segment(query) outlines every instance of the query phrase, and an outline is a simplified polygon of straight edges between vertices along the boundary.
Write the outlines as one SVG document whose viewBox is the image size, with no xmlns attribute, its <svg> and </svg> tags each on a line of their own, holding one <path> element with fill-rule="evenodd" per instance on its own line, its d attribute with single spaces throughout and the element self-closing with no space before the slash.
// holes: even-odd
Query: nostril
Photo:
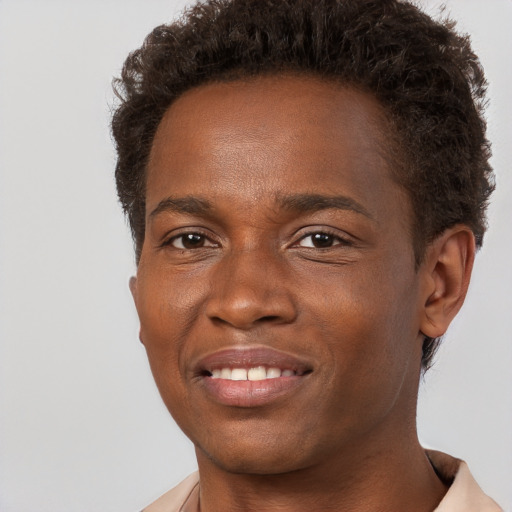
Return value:
<svg viewBox="0 0 512 512">
<path fill-rule="evenodd" d="M 256 321 L 260 323 L 277 321 L 279 320 L 279 316 L 277 315 L 265 315 L 267 316 L 262 316 L 262 317 L 256 320 Z"/>
<path fill-rule="evenodd" d="M 257 288 L 238 285 L 236 289 L 230 290 L 222 290 L 216 295 L 209 298 L 206 309 L 206 316 L 218 326 L 229 325 L 236 328 L 245 330 L 258 325 L 269 324 L 276 325 L 280 323 L 288 323 L 294 320 L 296 313 L 296 309 L 291 298 L 284 289 L 279 293 L 269 296 L 263 292 L 258 295 Z M 236 286 L 231 283 L 231 287 Z"/>
<path fill-rule="evenodd" d="M 249 322 L 251 325 L 269 323 L 277 323 L 281 320 L 279 315 L 264 315 Z M 222 318 L 218 316 L 215 316 L 210 319 L 215 323 L 220 324 L 231 324 L 240 327 L 242 323 L 242 319 L 236 319 L 238 320 L 233 319 L 229 320 Z"/>
</svg>

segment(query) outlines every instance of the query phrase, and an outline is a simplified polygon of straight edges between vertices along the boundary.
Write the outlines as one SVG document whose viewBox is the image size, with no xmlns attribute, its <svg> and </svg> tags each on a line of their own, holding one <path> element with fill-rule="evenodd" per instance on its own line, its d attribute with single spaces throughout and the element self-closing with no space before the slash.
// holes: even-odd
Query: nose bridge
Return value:
<svg viewBox="0 0 512 512">
<path fill-rule="evenodd" d="M 255 325 L 263 322 L 284 323 L 291 322 L 295 317 L 296 313 L 291 291 L 287 283 L 286 272 L 282 259 L 278 253 L 270 248 L 253 247 L 230 251 L 219 263 L 214 273 L 211 293 L 207 306 L 207 314 L 211 319 L 228 324 L 239 329 L 249 329 Z"/>
</svg>

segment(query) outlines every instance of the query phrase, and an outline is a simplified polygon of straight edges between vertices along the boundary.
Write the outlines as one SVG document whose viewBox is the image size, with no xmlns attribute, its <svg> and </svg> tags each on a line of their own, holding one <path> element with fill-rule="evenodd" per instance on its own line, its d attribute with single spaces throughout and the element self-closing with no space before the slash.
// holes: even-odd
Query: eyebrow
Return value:
<svg viewBox="0 0 512 512">
<path fill-rule="evenodd" d="M 276 201 L 280 209 L 294 211 L 300 213 L 319 211 L 329 209 L 335 209 L 351 211 L 363 215 L 372 220 L 375 220 L 371 214 L 358 202 L 346 196 L 328 196 L 316 194 L 305 194 L 283 195 L 276 195 Z M 166 198 L 159 202 L 155 209 L 150 213 L 149 217 L 152 218 L 163 212 L 167 212 L 205 216 L 213 210 L 212 205 L 206 200 L 201 198 L 190 196 L 177 198 L 171 197 Z"/>
<path fill-rule="evenodd" d="M 372 220 L 375 220 L 368 210 L 355 200 L 345 196 L 329 196 L 314 194 L 297 194 L 288 196 L 278 196 L 277 201 L 281 208 L 299 212 L 306 212 L 319 211 L 329 209 L 336 209 L 352 211 L 356 213 L 361 214 Z"/>
<path fill-rule="evenodd" d="M 211 204 L 206 200 L 190 196 L 185 196 L 187 197 L 177 198 L 169 197 L 160 201 L 154 210 L 150 213 L 149 217 L 152 218 L 161 213 L 165 212 L 182 213 L 196 215 L 203 215 L 212 210 Z"/>
</svg>

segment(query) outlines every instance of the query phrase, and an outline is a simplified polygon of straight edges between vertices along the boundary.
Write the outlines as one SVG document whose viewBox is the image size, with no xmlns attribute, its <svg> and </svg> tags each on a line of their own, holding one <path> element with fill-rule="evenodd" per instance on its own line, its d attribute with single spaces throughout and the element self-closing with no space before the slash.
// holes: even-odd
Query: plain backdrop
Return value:
<svg viewBox="0 0 512 512">
<path fill-rule="evenodd" d="M 110 83 L 129 51 L 139 46 L 152 27 L 171 20 L 186 2 L 166 0 L 0 0 L 0 511 L 9 512 L 138 511 L 196 468 L 192 446 L 176 427 L 161 402 L 151 376 L 142 345 L 138 341 L 138 322 L 128 289 L 128 279 L 135 271 L 129 231 L 117 203 L 113 180 L 115 158 L 108 125 L 114 100 Z M 466 459 L 481 486 L 508 510 L 512 510 L 512 271 L 512 206 L 511 147 L 512 137 L 510 85 L 512 81 L 512 0 L 451 0 L 446 3 L 460 30 L 469 32 L 485 67 L 490 84 L 489 130 L 498 185 L 489 213 L 490 227 L 482 252 L 478 255 L 471 289 L 462 312 L 449 332 L 435 366 L 427 375 L 422 386 L 418 417 L 420 437 L 424 444 Z M 420 2 L 429 13 L 436 13 L 438 0 Z"/>
</svg>

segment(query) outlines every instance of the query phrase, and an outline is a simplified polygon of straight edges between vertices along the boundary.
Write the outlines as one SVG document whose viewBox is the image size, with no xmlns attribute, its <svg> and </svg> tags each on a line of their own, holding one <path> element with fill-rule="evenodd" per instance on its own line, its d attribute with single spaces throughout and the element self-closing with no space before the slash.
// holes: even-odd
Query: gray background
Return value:
<svg viewBox="0 0 512 512">
<path fill-rule="evenodd" d="M 116 202 L 113 181 L 114 154 L 108 128 L 112 98 L 110 78 L 119 72 L 124 56 L 142 42 L 144 36 L 156 25 L 170 20 L 185 2 L 156 0 L 92 1 L 50 0 L 0 0 L 0 511 L 9 512 L 136 511 L 195 469 L 192 447 L 171 420 L 153 384 L 142 346 L 137 341 L 137 320 L 126 283 L 135 270 L 128 230 Z M 494 144 L 493 164 L 498 174 L 498 187 L 490 211 L 490 228 L 483 251 L 478 255 L 471 290 L 462 312 L 448 334 L 436 366 L 427 375 L 422 388 L 418 418 L 420 436 L 425 445 L 444 450 L 467 460 L 481 486 L 508 510 L 512 510 L 512 380 L 511 264 L 512 244 L 511 108 L 512 4 L 511 0 L 450 0 L 447 7 L 462 29 L 472 34 L 473 44 L 484 63 L 490 83 L 489 135 Z M 430 12 L 436 12 L 437 0 L 420 2 Z"/>
</svg>

